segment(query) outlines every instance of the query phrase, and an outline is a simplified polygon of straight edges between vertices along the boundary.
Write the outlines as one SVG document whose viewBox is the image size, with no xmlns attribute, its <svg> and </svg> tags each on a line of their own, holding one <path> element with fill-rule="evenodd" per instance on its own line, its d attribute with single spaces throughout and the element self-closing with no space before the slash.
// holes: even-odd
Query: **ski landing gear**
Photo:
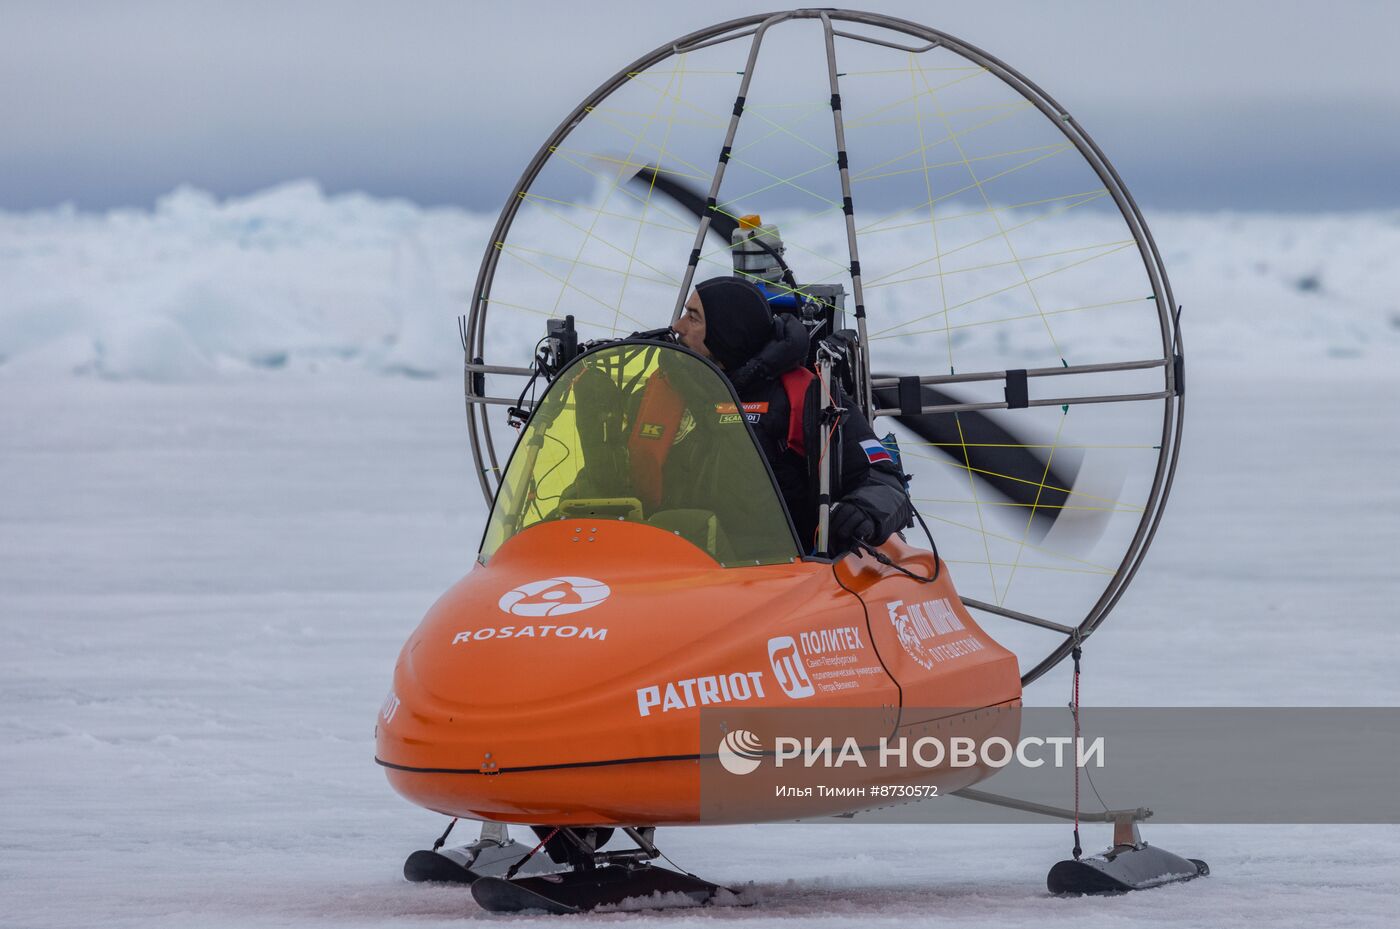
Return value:
<svg viewBox="0 0 1400 929">
<path fill-rule="evenodd" d="M 455 818 L 431 850 L 418 850 L 409 855 L 404 864 L 404 878 L 411 882 L 434 882 L 471 884 L 480 877 L 504 875 L 509 868 L 530 854 L 532 847 L 510 839 L 507 825 L 483 822 L 479 838 L 470 844 L 449 848 L 442 848 L 455 823 Z M 520 869 L 528 874 L 541 873 L 551 870 L 548 860 L 540 859 Z"/>
<path fill-rule="evenodd" d="M 488 912 L 513 912 L 537 910 L 552 914 L 570 914 L 606 907 L 637 909 L 710 904 L 721 894 L 732 897 L 724 888 L 691 875 L 649 864 L 661 854 L 651 840 L 655 829 L 626 827 L 623 831 L 638 846 L 632 850 L 598 851 L 596 837 L 585 830 L 561 828 L 551 831 L 531 854 L 500 876 L 483 876 L 472 883 L 472 896 Z M 569 869 L 558 873 L 526 877 L 515 876 L 534 859 L 541 848 Z"/>
<path fill-rule="evenodd" d="M 1061 861 L 1054 865 L 1047 876 L 1048 890 L 1054 894 L 1113 894 L 1145 889 L 1208 875 L 1209 866 L 1201 859 L 1188 859 L 1148 844 L 1141 839 L 1136 820 L 1131 813 L 1114 819 L 1114 846 L 1097 855 Z"/>
<path fill-rule="evenodd" d="M 1047 876 L 1047 887 L 1052 894 L 1114 894 L 1146 889 L 1205 876 L 1211 872 L 1203 860 L 1184 858 L 1144 842 L 1137 825 L 1153 815 L 1152 810 L 1144 807 L 1128 810 L 1111 810 L 1100 813 L 1085 813 L 964 787 L 953 795 L 977 802 L 1076 822 L 1074 859 L 1061 861 L 1054 865 Z M 1112 823 L 1114 827 L 1113 846 L 1098 855 L 1080 857 L 1078 825 L 1079 821 Z"/>
</svg>

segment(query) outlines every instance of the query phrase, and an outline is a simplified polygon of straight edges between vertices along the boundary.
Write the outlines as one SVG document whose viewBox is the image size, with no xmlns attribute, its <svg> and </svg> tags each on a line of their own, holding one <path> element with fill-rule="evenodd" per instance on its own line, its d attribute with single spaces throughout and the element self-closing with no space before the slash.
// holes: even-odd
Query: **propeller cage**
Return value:
<svg viewBox="0 0 1400 929">
<path fill-rule="evenodd" d="M 737 94 L 705 197 L 696 197 L 694 243 L 674 298 L 673 321 L 687 298 L 710 226 L 724 217 L 717 204 L 725 171 L 736 154 L 734 137 L 746 113 L 746 98 L 765 36 L 781 24 L 803 20 L 818 22 L 824 42 L 846 237 L 846 284 L 827 281 L 801 287 L 796 308 L 819 342 L 831 348 L 830 370 L 870 418 L 981 414 L 992 411 L 1161 401 L 1162 415 L 1150 481 L 1136 526 L 1098 596 L 1076 622 L 1059 622 L 991 602 L 963 598 L 973 608 L 1061 634 L 1062 640 L 1023 672 L 1027 685 L 1059 663 L 1107 618 L 1140 566 L 1160 522 L 1179 454 L 1183 417 L 1183 351 L 1173 295 L 1158 249 L 1134 200 L 1101 150 L 1065 108 L 1008 64 L 948 34 L 907 21 L 858 10 L 800 9 L 732 20 L 690 33 L 635 60 L 591 93 L 558 126 L 529 163 L 499 217 L 480 267 L 468 314 L 460 319 L 469 435 L 481 490 L 489 502 L 494 496 L 513 437 L 503 440 L 493 429 L 489 410 L 494 405 L 529 411 L 527 392 L 507 389 L 493 395 L 486 381 L 520 384 L 559 368 L 581 347 L 569 319 L 552 322 L 536 362 L 489 357 L 485 344 L 493 302 L 493 284 L 516 219 L 541 169 L 563 150 L 572 132 L 635 77 L 675 57 L 730 43 L 747 44 L 747 66 L 739 73 Z M 1147 280 L 1161 350 L 1119 361 L 980 370 L 882 374 L 872 354 L 842 106 L 842 72 L 836 49 L 838 40 L 894 50 L 913 59 L 938 49 L 954 54 L 999 81 L 1048 121 L 1097 177 L 1121 221 Z M 1093 389 L 1098 378 L 1136 371 L 1153 380 L 1152 390 Z M 975 399 L 951 397 L 942 391 L 950 385 L 983 386 L 985 396 Z M 999 396 L 986 397 L 984 388 L 999 389 Z M 790 234 L 786 256 L 795 255 Z"/>
</svg>

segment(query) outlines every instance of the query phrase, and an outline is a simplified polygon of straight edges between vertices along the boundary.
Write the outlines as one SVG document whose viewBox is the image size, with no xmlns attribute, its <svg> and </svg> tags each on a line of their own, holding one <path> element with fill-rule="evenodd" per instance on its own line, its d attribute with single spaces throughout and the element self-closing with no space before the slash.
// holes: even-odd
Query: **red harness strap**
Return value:
<svg viewBox="0 0 1400 929">
<path fill-rule="evenodd" d="M 798 367 L 782 374 L 780 378 L 789 403 L 790 413 L 786 445 L 800 456 L 805 456 L 804 416 L 806 396 L 810 385 L 815 378 L 815 374 L 806 367 Z"/>
<path fill-rule="evenodd" d="M 663 469 L 676 435 L 685 407 L 684 400 L 660 371 L 651 374 L 645 387 L 628 442 L 629 454 L 634 484 L 644 505 L 651 511 L 661 503 L 663 490 Z M 808 390 L 816 375 L 804 366 L 783 373 L 780 379 L 789 403 L 790 413 L 787 434 L 787 447 L 800 456 L 805 456 L 804 412 Z"/>
</svg>

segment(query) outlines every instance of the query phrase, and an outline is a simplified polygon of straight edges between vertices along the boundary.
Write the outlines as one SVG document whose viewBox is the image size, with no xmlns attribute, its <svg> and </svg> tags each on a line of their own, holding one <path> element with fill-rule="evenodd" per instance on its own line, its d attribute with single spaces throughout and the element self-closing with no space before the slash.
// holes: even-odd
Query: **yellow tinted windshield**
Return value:
<svg viewBox="0 0 1400 929">
<path fill-rule="evenodd" d="M 491 514 L 481 552 L 483 562 L 509 538 L 539 522 L 569 518 L 628 520 L 681 536 L 727 567 L 792 561 L 798 554 L 790 525 L 767 468 L 726 383 L 706 362 L 676 347 L 650 343 L 614 345 L 585 355 L 556 378 L 536 409 L 512 455 Z"/>
</svg>

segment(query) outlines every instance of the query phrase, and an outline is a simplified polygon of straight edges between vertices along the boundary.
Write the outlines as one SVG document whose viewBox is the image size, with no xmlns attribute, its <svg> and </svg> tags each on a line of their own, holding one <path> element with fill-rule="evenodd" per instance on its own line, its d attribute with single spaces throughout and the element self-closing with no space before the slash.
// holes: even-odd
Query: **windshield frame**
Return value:
<svg viewBox="0 0 1400 929">
<path fill-rule="evenodd" d="M 583 351 L 558 372 L 549 382 L 545 390 L 532 405 L 529 418 L 522 426 L 503 467 L 482 531 L 476 559 L 478 563 L 485 564 L 483 553 L 500 497 L 506 486 L 505 476 L 509 474 L 511 465 L 519 452 L 530 425 L 545 396 L 559 384 L 564 375 L 591 356 L 600 352 L 630 345 L 674 351 L 690 356 L 711 369 L 717 376 L 737 409 L 743 409 L 743 402 L 738 396 L 732 383 L 721 368 L 709 359 L 678 342 L 628 337 L 596 344 Z M 762 464 L 771 492 L 776 498 L 792 542 L 795 561 L 811 560 L 799 539 L 785 499 L 779 488 L 771 463 L 761 446 L 750 422 L 741 418 L 755 454 Z M 722 566 L 726 569 L 751 567 L 755 565 L 732 564 Z"/>
</svg>

